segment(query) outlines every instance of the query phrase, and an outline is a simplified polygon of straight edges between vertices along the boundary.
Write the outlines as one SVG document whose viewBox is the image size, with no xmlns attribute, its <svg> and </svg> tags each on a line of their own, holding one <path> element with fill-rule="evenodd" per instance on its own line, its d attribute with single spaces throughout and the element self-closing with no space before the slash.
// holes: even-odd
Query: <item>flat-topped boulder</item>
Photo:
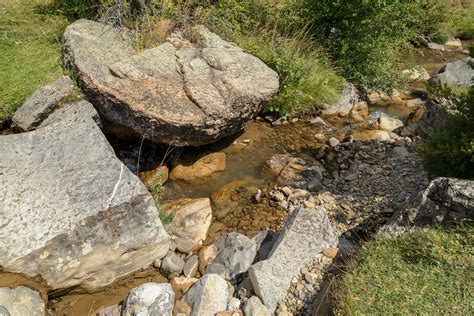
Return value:
<svg viewBox="0 0 474 316">
<path fill-rule="evenodd" d="M 152 263 L 155 259 L 163 257 L 169 250 L 169 238 L 162 225 L 154 200 L 145 187 L 116 157 L 113 150 L 94 121 L 88 118 L 80 122 L 70 120 L 59 122 L 31 132 L 0 137 L 0 265 L 4 271 L 42 277 L 53 291 L 72 287 L 89 291 L 109 284 L 117 279 Z"/>
<path fill-rule="evenodd" d="M 187 31 L 173 33 L 165 42 L 154 48 L 138 52 L 126 32 L 100 23 L 82 19 L 68 26 L 63 37 L 63 43 L 65 63 L 75 72 L 88 98 L 94 105 L 101 116 L 107 120 L 109 130 L 119 135 L 123 133 L 143 136 L 156 142 L 182 146 L 197 146 L 207 144 L 240 131 L 260 110 L 265 102 L 269 101 L 279 90 L 279 78 L 277 74 L 256 57 L 245 52 L 237 46 L 222 39 L 202 26 L 196 26 Z"/>
<path fill-rule="evenodd" d="M 466 58 L 466 59 L 448 63 L 438 72 L 438 74 L 431 78 L 430 82 L 438 84 L 449 87 L 459 86 L 463 86 L 468 87 L 473 85 L 474 81 L 474 58 Z"/>
</svg>

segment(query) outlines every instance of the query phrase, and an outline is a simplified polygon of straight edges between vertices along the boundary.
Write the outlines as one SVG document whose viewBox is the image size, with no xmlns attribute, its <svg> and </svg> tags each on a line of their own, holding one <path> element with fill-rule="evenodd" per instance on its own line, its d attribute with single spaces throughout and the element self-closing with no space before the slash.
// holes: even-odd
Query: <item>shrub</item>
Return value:
<svg viewBox="0 0 474 316">
<path fill-rule="evenodd" d="M 472 315 L 474 311 L 473 299 L 474 293 L 472 247 L 474 240 L 474 226 L 465 226 L 452 229 L 445 229 L 435 228 L 404 235 L 395 239 L 385 239 L 381 237 L 364 245 L 361 250 L 358 258 L 354 261 L 336 289 L 336 314 L 341 315 L 416 315 Z"/>
<path fill-rule="evenodd" d="M 465 2 L 465 7 L 459 8 L 454 9 L 448 24 L 455 36 L 465 39 L 474 39 L 474 0 L 462 1 Z"/>
<path fill-rule="evenodd" d="M 367 88 L 383 90 L 389 92 L 394 88 L 402 86 L 406 79 L 400 74 L 403 66 L 398 54 L 401 49 L 409 48 L 410 41 L 436 36 L 440 26 L 447 18 L 445 14 L 447 2 L 443 0 L 398 0 L 394 1 L 376 0 L 304 0 L 295 1 L 295 5 L 305 23 L 309 23 L 310 33 L 327 47 L 330 54 L 344 71 L 346 77 Z"/>
<path fill-rule="evenodd" d="M 436 129 L 432 138 L 424 144 L 419 147 L 419 151 L 423 158 L 426 169 L 435 176 L 448 176 L 472 179 L 474 175 L 474 89 L 472 86 L 468 93 L 460 96 L 451 95 L 449 101 L 453 104 L 453 108 L 449 111 L 446 126 Z"/>
</svg>

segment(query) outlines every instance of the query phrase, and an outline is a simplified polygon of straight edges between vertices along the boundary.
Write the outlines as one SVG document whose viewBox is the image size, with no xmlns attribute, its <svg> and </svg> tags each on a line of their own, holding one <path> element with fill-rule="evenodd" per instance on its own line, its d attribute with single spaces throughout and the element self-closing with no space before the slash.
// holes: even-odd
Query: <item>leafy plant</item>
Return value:
<svg viewBox="0 0 474 316">
<path fill-rule="evenodd" d="M 159 204 L 156 205 L 159 212 L 159 217 L 161 222 L 165 229 L 166 230 L 168 229 L 171 224 L 173 220 L 173 215 L 172 213 L 168 213 L 163 210 Z"/>
<path fill-rule="evenodd" d="M 449 110 L 446 125 L 441 128 L 437 128 L 432 138 L 419 147 L 419 151 L 423 158 L 426 169 L 436 176 L 450 176 L 470 179 L 474 178 L 474 88 L 471 87 L 468 93 L 460 96 L 452 94 L 448 97 L 447 103 L 453 105 Z"/>
<path fill-rule="evenodd" d="M 149 187 L 151 191 L 154 195 L 158 195 L 162 193 L 164 190 L 164 188 L 162 184 L 163 182 L 162 177 L 163 179 L 163 173 L 160 171 L 159 171 L 151 182 L 149 186 Z"/>
</svg>

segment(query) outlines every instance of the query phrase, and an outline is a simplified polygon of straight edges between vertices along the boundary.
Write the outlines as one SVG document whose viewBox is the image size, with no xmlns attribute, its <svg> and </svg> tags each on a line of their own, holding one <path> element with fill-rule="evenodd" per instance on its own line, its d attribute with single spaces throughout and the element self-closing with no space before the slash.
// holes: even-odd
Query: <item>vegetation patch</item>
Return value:
<svg viewBox="0 0 474 316">
<path fill-rule="evenodd" d="M 41 6 L 48 4 L 48 0 L 34 0 L 30 1 L 14 0 L 0 1 L 0 121 L 12 115 L 16 110 L 37 88 L 53 81 L 62 75 L 61 56 L 61 47 L 60 42 L 63 31 L 67 24 L 67 19 L 63 16 L 44 13 L 40 10 Z"/>
<path fill-rule="evenodd" d="M 361 250 L 359 258 L 350 267 L 348 273 L 344 275 L 336 291 L 337 313 L 341 315 L 391 315 L 395 313 L 401 315 L 473 315 L 474 308 L 474 226 L 464 226 L 451 229 L 436 228 L 405 235 L 395 239 L 385 239 L 381 237 L 364 245 Z"/>
</svg>

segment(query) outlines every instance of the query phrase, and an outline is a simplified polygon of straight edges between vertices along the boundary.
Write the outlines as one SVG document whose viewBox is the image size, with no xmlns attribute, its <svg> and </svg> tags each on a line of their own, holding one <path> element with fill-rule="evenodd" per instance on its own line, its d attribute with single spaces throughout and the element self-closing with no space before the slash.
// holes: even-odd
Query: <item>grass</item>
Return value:
<svg viewBox="0 0 474 316">
<path fill-rule="evenodd" d="M 474 0 L 464 0 L 466 8 L 462 9 L 454 9 L 448 25 L 455 35 L 464 39 L 474 39 Z"/>
<path fill-rule="evenodd" d="M 68 22 L 64 16 L 39 13 L 38 6 L 48 4 L 47 0 L 5 0 L 0 2 L 0 120 L 10 117 L 33 92 L 39 87 L 53 81 L 62 75 L 60 38 Z"/>
<path fill-rule="evenodd" d="M 358 260 L 349 268 L 349 272 L 343 276 L 341 283 L 336 290 L 337 314 L 344 315 L 417 315 L 474 315 L 474 226 L 464 226 L 451 229 L 434 228 L 426 231 L 410 234 L 394 239 L 388 239 L 380 238 L 363 246 Z"/>
</svg>

